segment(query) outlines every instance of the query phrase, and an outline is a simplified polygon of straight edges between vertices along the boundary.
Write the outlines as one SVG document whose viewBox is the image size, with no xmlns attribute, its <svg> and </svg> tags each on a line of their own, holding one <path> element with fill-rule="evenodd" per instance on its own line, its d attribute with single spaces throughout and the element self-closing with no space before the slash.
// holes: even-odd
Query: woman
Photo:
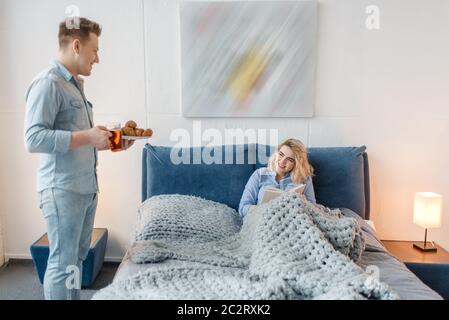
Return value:
<svg viewBox="0 0 449 320">
<path fill-rule="evenodd" d="M 304 194 L 307 200 L 313 203 L 316 203 L 312 180 L 313 173 L 313 169 L 308 160 L 307 152 L 306 148 L 302 142 L 296 139 L 288 139 L 279 145 L 275 153 L 270 157 L 267 167 L 261 168 L 255 171 L 250 178 L 245 187 L 239 206 L 239 214 L 243 217 L 247 214 L 250 209 L 261 203 L 265 191 L 267 187 L 274 187 L 286 191 L 305 183 Z"/>
</svg>

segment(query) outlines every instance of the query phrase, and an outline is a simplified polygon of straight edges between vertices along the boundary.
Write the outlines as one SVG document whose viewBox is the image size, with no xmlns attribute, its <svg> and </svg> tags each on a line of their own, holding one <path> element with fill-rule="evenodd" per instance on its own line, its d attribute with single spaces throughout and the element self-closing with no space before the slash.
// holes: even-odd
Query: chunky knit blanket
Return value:
<svg viewBox="0 0 449 320">
<path fill-rule="evenodd" d="M 184 261 L 176 265 L 160 263 L 159 266 L 114 283 L 96 293 L 93 299 L 398 299 L 397 295 L 385 284 L 367 273 L 355 263 L 363 253 L 365 242 L 357 219 L 344 217 L 338 209 L 334 210 L 310 203 L 301 195 L 287 193 L 250 211 L 242 222 L 237 212 L 223 204 L 191 196 L 175 195 L 155 196 L 145 201 L 139 210 L 139 218 L 135 242 L 129 252 L 131 260 L 135 263 L 149 263 L 154 264 L 168 260 Z"/>
</svg>

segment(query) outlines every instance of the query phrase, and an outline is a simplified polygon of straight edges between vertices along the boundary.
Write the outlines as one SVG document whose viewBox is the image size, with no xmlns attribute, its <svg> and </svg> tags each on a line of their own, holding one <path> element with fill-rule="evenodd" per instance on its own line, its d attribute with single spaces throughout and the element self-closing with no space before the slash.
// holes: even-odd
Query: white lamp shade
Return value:
<svg viewBox="0 0 449 320">
<path fill-rule="evenodd" d="M 442 204 L 442 196 L 438 194 L 430 192 L 419 192 L 415 194 L 414 203 L 414 208 L 413 223 L 424 228 L 437 228 L 441 226 Z"/>
</svg>

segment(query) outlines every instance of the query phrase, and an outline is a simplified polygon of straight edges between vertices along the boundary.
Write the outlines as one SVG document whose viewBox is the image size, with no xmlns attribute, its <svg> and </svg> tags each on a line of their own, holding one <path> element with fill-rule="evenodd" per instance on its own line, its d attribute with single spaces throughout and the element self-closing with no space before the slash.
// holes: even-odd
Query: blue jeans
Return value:
<svg viewBox="0 0 449 320">
<path fill-rule="evenodd" d="M 46 224 L 49 243 L 49 254 L 46 272 L 44 278 L 44 294 L 46 299 L 69 300 L 76 300 L 80 298 L 80 293 L 82 277 L 82 265 L 87 256 L 90 246 L 91 237 L 97 203 L 97 194 L 82 195 L 54 188 L 48 188 L 39 193 L 40 199 L 40 208 L 42 209 Z"/>
</svg>

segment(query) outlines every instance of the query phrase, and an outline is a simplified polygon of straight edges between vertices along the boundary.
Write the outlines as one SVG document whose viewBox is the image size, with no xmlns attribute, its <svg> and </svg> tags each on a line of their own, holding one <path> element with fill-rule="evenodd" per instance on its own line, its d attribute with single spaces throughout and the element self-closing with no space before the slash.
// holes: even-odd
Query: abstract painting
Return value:
<svg viewBox="0 0 449 320">
<path fill-rule="evenodd" d="M 184 117 L 312 117 L 314 109 L 317 15 L 318 5 L 315 0 L 307 1 L 243 1 L 221 2 L 181 2 L 180 8 L 181 68 L 182 90 L 182 112 Z"/>
</svg>

